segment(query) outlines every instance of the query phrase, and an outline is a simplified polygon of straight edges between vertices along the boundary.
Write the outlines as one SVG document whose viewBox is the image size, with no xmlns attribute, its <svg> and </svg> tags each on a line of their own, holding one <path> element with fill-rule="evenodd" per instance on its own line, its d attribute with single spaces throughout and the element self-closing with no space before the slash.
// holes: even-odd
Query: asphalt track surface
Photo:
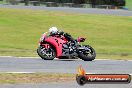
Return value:
<svg viewBox="0 0 132 88">
<path fill-rule="evenodd" d="M 11 5 L 0 5 L 0 8 L 13 8 L 22 9 L 26 9 L 41 10 L 56 11 L 64 12 L 73 13 L 89 14 L 102 14 L 109 15 L 124 16 L 132 16 L 132 11 L 124 10 L 115 10 L 101 9 L 86 8 L 75 8 L 61 7 L 52 7 L 38 6 L 25 6 Z"/>
<path fill-rule="evenodd" d="M 132 72 L 132 61 L 122 60 L 97 60 L 91 61 L 89 62 L 77 59 L 75 60 L 61 60 L 55 59 L 57 60 L 47 61 L 43 60 L 40 58 L 27 58 L 9 57 L 0 57 L 0 72 L 23 72 L 41 72 L 66 73 L 72 73 L 76 74 L 77 72 L 77 67 L 81 65 L 82 65 L 84 69 L 85 69 L 87 73 L 103 73 L 101 74 L 110 73 L 116 73 L 121 74 L 119 73 L 126 74 L 131 74 Z M 74 82 L 60 83 L 53 83 L 35 84 L 2 84 L 1 83 L 0 88 L 107 88 L 132 88 L 132 82 L 129 84 L 87 84 L 83 86 L 79 86 L 76 82 L 75 80 Z"/>
<path fill-rule="evenodd" d="M 68 82 L 70 83 L 52 83 L 38 84 L 8 84 L 0 85 L 0 88 L 132 88 L 132 83 L 128 84 L 86 84 L 83 86 L 78 85 L 76 82 L 71 82 L 73 83 Z"/>
<path fill-rule="evenodd" d="M 42 60 L 42 59 L 38 57 L 39 58 L 25 58 L 9 57 L 0 57 L 0 72 L 30 72 L 28 73 L 33 72 L 45 72 L 62 73 L 77 73 L 77 69 L 81 64 L 84 69 L 85 69 L 87 73 L 122 73 L 131 74 L 132 72 L 132 61 L 115 60 L 97 60 L 91 61 L 87 62 L 89 61 L 84 61 L 79 59 L 73 60 L 63 60 L 55 59 L 57 60 L 48 61 Z"/>
</svg>

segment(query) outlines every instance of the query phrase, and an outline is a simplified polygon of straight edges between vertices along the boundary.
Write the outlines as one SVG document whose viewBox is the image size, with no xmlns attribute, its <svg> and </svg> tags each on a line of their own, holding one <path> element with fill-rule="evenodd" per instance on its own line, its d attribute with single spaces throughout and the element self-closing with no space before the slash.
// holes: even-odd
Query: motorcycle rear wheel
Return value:
<svg viewBox="0 0 132 88">
<path fill-rule="evenodd" d="M 43 46 L 39 46 L 37 50 L 38 55 L 43 59 L 46 60 L 52 60 L 56 57 L 56 53 L 53 47 L 52 46 L 48 49 L 50 50 L 45 49 Z"/>
<path fill-rule="evenodd" d="M 86 61 L 90 61 L 94 60 L 96 56 L 96 52 L 95 51 L 91 46 L 87 45 L 84 46 L 87 47 L 91 50 L 89 51 L 91 52 L 85 53 L 83 51 L 78 54 L 78 57 L 83 60 Z"/>
</svg>

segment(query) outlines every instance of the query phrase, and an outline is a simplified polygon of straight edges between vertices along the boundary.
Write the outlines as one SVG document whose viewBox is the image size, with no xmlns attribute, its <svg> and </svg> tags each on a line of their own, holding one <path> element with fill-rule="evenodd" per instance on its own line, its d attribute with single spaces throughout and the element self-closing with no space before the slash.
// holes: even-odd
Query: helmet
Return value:
<svg viewBox="0 0 132 88">
<path fill-rule="evenodd" d="M 58 32 L 58 31 L 57 27 L 51 27 L 49 30 L 50 35 L 51 34 L 54 34 Z"/>
</svg>

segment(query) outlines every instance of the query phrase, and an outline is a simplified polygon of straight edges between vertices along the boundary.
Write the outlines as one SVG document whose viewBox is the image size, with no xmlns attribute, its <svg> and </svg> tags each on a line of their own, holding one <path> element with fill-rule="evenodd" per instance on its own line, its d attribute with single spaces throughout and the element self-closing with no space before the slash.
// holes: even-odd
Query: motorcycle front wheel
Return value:
<svg viewBox="0 0 132 88">
<path fill-rule="evenodd" d="M 37 50 L 38 55 L 43 59 L 46 60 L 52 60 L 56 57 L 56 53 L 53 47 L 51 47 L 47 49 L 45 47 L 41 46 L 39 46 Z"/>
<path fill-rule="evenodd" d="M 91 46 L 87 45 L 84 46 L 89 50 L 84 50 L 79 53 L 78 56 L 79 58 L 85 61 L 90 61 L 94 60 L 96 56 L 96 52 L 95 51 Z"/>
</svg>

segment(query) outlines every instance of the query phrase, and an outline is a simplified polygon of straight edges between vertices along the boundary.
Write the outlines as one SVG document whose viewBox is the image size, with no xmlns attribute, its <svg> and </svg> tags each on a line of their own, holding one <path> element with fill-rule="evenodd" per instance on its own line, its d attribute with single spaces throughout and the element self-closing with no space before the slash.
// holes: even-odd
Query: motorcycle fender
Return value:
<svg viewBox="0 0 132 88">
<path fill-rule="evenodd" d="M 45 38 L 45 42 L 49 43 L 55 47 L 56 53 L 56 57 L 62 56 L 62 44 L 57 43 L 54 39 L 50 38 L 46 39 Z"/>
</svg>

